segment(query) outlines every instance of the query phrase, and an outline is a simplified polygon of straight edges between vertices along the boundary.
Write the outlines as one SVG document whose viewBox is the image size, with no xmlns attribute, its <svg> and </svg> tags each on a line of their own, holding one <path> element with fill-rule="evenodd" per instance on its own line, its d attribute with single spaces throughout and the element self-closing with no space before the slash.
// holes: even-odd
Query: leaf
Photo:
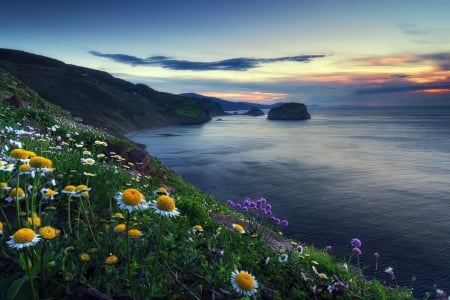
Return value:
<svg viewBox="0 0 450 300">
<path fill-rule="evenodd" d="M 13 282 L 8 290 L 7 294 L 7 298 L 10 299 L 14 299 L 22 287 L 25 282 L 27 282 L 28 278 L 27 277 L 23 277 L 18 279 L 17 279 Z"/>
</svg>

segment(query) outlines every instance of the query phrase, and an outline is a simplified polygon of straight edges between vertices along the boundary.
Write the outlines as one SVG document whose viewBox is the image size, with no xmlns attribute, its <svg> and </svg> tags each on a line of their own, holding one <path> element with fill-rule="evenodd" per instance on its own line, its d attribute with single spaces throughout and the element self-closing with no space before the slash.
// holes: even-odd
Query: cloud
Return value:
<svg viewBox="0 0 450 300">
<path fill-rule="evenodd" d="M 450 89 L 450 82 L 442 82 L 444 83 L 424 84 L 412 84 L 392 85 L 388 85 L 376 87 L 371 87 L 363 88 L 355 90 L 354 95 L 376 94 L 396 93 L 405 92 L 416 92 L 430 90 L 443 90 Z"/>
<path fill-rule="evenodd" d="M 438 65 L 441 70 L 449 71 L 450 69 L 450 53 L 432 53 L 434 54 L 423 55 L 419 56 L 424 59 L 428 59 L 433 61 Z"/>
<path fill-rule="evenodd" d="M 89 51 L 90 54 L 99 57 L 108 58 L 116 62 L 122 63 L 134 66 L 153 65 L 162 67 L 166 69 L 177 70 L 205 71 L 214 70 L 220 70 L 245 71 L 257 67 L 262 64 L 281 62 L 298 62 L 307 63 L 317 58 L 322 58 L 326 55 L 305 55 L 270 58 L 235 58 L 217 61 L 207 62 L 190 61 L 186 60 L 180 60 L 165 56 L 153 56 L 145 58 L 141 58 L 124 54 L 108 54 L 95 51 Z"/>
</svg>

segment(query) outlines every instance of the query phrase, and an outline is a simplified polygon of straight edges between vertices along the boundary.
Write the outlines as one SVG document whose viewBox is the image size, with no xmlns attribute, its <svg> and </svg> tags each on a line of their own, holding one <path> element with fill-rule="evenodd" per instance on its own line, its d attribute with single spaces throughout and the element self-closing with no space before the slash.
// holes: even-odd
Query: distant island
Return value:
<svg viewBox="0 0 450 300">
<path fill-rule="evenodd" d="M 261 116 L 266 114 L 260 109 L 255 107 L 254 107 L 253 108 L 244 113 L 240 114 L 240 115 L 257 116 Z"/>
<path fill-rule="evenodd" d="M 277 107 L 271 109 L 268 113 L 268 119 L 271 120 L 306 120 L 311 118 L 311 116 L 307 110 L 306 106 L 302 103 L 285 103 Z"/>
</svg>

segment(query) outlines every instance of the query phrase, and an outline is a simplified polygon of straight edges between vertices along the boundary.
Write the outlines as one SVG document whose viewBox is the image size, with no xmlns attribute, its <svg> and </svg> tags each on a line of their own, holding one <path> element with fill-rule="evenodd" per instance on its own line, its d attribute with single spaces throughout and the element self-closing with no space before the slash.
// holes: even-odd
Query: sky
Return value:
<svg viewBox="0 0 450 300">
<path fill-rule="evenodd" d="M 444 0 L 369 0 L 282 0 L 278 1 L 258 0 L 230 0 L 224 1 L 202 0 L 137 0 L 133 1 L 113 0 L 106 1 L 0 0 L 0 48 L 17 49 L 54 58 L 67 63 L 105 71 L 117 77 L 136 83 L 143 83 L 156 90 L 175 94 L 192 92 L 234 101 L 253 101 L 259 103 L 288 102 L 301 102 L 306 104 L 383 106 L 402 105 L 450 105 L 450 0 Z"/>
</svg>

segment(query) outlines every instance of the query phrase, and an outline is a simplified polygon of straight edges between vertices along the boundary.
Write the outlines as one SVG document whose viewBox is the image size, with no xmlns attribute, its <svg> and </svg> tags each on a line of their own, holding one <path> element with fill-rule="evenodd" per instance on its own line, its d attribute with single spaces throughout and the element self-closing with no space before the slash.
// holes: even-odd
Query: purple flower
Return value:
<svg viewBox="0 0 450 300">
<path fill-rule="evenodd" d="M 237 208 L 235 209 L 241 209 L 241 204 L 239 203 L 237 203 L 235 207 Z"/>
<path fill-rule="evenodd" d="M 261 208 L 263 206 L 262 203 L 261 199 L 258 199 L 256 202 L 256 206 L 259 208 Z"/>
<path fill-rule="evenodd" d="M 359 256 L 359 254 L 360 256 L 362 252 L 361 251 L 358 247 L 354 247 L 352 250 L 353 253 Z"/>
<path fill-rule="evenodd" d="M 360 248 L 362 244 L 360 240 L 357 238 L 353 238 L 351 241 L 351 245 L 356 248 Z"/>
<path fill-rule="evenodd" d="M 247 198 L 244 199 L 243 205 L 245 206 L 249 206 L 251 202 L 251 199 L 247 197 Z"/>
<path fill-rule="evenodd" d="M 269 204 L 266 204 L 265 207 L 267 210 L 271 210 L 272 208 L 273 207 Z"/>
<path fill-rule="evenodd" d="M 261 208 L 261 212 L 263 215 L 267 215 L 268 213 L 266 209 L 264 207 L 262 210 Z"/>
<path fill-rule="evenodd" d="M 270 216 L 272 215 L 272 211 L 268 209 L 267 211 L 267 215 Z"/>
<path fill-rule="evenodd" d="M 257 206 L 256 202 L 251 201 L 249 205 L 250 208 L 254 208 L 254 210 Z"/>
<path fill-rule="evenodd" d="M 332 251 L 332 246 L 329 245 L 325 247 L 325 251 L 328 253 L 331 253 Z"/>
<path fill-rule="evenodd" d="M 279 218 L 273 217 L 271 218 L 274 223 L 278 225 L 282 222 L 281 221 Z"/>
<path fill-rule="evenodd" d="M 233 208 L 235 207 L 235 203 L 231 200 L 227 200 L 227 205 Z"/>
<path fill-rule="evenodd" d="M 262 206 L 266 205 L 267 201 L 265 198 L 260 198 L 260 199 Z"/>
<path fill-rule="evenodd" d="M 247 206 L 243 206 L 242 209 L 243 212 L 248 212 L 248 207 Z"/>
<path fill-rule="evenodd" d="M 284 227 L 287 227 L 288 225 L 288 221 L 284 219 L 281 221 L 281 225 Z"/>
</svg>

